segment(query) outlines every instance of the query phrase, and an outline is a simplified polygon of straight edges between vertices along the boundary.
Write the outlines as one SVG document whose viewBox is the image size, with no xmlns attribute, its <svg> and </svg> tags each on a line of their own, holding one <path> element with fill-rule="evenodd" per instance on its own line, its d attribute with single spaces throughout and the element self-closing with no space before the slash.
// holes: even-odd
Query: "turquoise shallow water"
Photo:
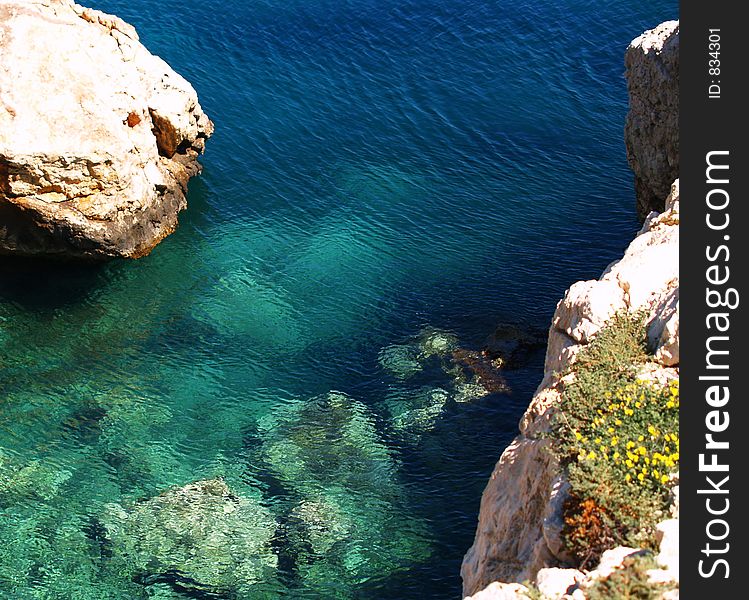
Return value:
<svg viewBox="0 0 749 600">
<path fill-rule="evenodd" d="M 143 260 L 90 267 L 30 264 L 4 259 L 0 270 L 0 598 L 140 599 L 145 598 L 456 598 L 460 592 L 459 562 L 472 540 L 481 491 L 541 376 L 542 348 L 505 376 L 513 392 L 482 395 L 448 371 L 453 347 L 478 348 L 499 322 L 546 329 L 556 302 L 573 280 L 594 277 L 621 252 L 636 229 L 633 190 L 621 140 L 626 98 L 622 59 L 626 44 L 642 30 L 677 14 L 676 2 L 462 2 L 414 0 L 159 2 L 110 0 L 94 4 L 135 24 L 144 43 L 195 84 L 204 108 L 217 124 L 178 231 Z M 203 480 L 213 481 L 202 522 L 199 499 L 180 508 L 168 490 Z"/>
</svg>

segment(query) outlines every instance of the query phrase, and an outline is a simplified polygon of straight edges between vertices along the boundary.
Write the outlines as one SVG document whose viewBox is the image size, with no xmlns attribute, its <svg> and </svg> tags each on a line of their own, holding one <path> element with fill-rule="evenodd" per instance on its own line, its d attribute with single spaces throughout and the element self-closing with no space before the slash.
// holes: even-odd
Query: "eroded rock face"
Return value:
<svg viewBox="0 0 749 600">
<path fill-rule="evenodd" d="M 639 216 L 644 217 L 651 211 L 664 211 L 663 199 L 668 195 L 671 182 L 679 176 L 679 21 L 668 21 L 651 30 L 647 31 L 631 42 L 625 54 L 625 61 L 630 107 L 625 126 L 625 138 L 628 161 L 635 175 L 635 185 Z"/>
<path fill-rule="evenodd" d="M 285 536 L 291 546 L 297 572 L 304 588 L 315 598 L 339 597 L 344 589 L 354 589 L 370 579 L 373 572 L 392 574 L 428 558 L 430 550 L 423 536 L 423 525 L 414 519 L 401 519 L 407 510 L 382 511 L 385 504 L 407 507 L 407 492 L 398 479 L 396 458 L 380 438 L 373 415 L 367 406 L 342 392 L 331 392 L 288 406 L 261 418 L 259 426 L 263 441 L 252 464 L 259 465 L 299 499 L 285 520 Z"/>
<path fill-rule="evenodd" d="M 197 159 L 214 127 L 203 111 L 192 86 L 140 43 L 133 27 L 116 17 L 80 6 L 69 0 L 28 1 L 0 0 L 0 254 L 96 259 L 143 256 L 177 227 L 177 213 L 186 207 L 185 191 L 189 178 L 201 171 Z"/>
</svg>

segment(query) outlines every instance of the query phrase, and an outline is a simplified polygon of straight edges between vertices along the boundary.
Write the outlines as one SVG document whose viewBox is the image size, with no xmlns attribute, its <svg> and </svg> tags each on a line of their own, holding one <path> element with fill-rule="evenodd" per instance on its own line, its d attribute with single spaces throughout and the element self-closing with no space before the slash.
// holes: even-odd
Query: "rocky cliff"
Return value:
<svg viewBox="0 0 749 600">
<path fill-rule="evenodd" d="M 671 184 L 679 175 L 679 21 L 668 21 L 651 30 L 647 31 L 632 41 L 625 54 L 626 75 L 630 102 L 630 108 L 625 125 L 625 139 L 628 161 L 635 175 L 635 187 L 638 213 L 643 217 L 653 210 L 663 211 L 663 201 L 667 195 Z"/>
<path fill-rule="evenodd" d="M 552 449 L 555 443 L 552 423 L 559 410 L 565 386 L 575 379 L 576 358 L 616 313 L 644 313 L 651 356 L 642 369 L 642 377 L 664 383 L 678 378 L 679 352 L 679 185 L 673 178 L 660 201 L 660 211 L 651 213 L 621 259 L 610 265 L 598 280 L 578 282 L 571 286 L 557 306 L 549 333 L 544 378 L 520 422 L 520 433 L 501 456 L 483 493 L 474 542 L 462 562 L 463 595 L 478 600 L 528 598 L 531 592 L 519 583 L 530 580 L 544 599 L 586 598 L 586 588 L 609 574 L 638 549 L 618 547 L 604 554 L 598 567 L 586 572 L 564 568 L 572 562 L 563 539 L 563 507 L 569 493 L 569 482 Z M 627 53 L 632 108 L 628 122 L 628 144 L 637 136 L 636 155 L 655 171 L 658 164 L 678 167 L 678 132 L 667 131 L 667 126 L 676 127 L 678 119 L 652 125 L 659 117 L 651 111 L 647 127 L 632 114 L 643 116 L 642 98 L 668 98 L 670 92 L 658 89 L 647 92 L 647 87 L 672 86 L 673 79 L 665 76 L 663 43 L 658 52 L 644 49 L 655 40 L 678 40 L 678 24 L 669 23 L 635 40 Z M 652 581 L 678 581 L 678 521 L 670 520 L 658 525 L 660 552 L 657 558 L 660 568 L 649 573 Z M 645 181 L 647 169 L 635 171 L 640 181 Z M 673 514 L 678 519 L 678 499 L 674 504 Z M 657 145 L 653 152 L 645 149 L 648 143 Z M 633 82 L 640 73 L 643 82 Z"/>
<path fill-rule="evenodd" d="M 678 260 L 679 236 L 679 188 L 677 179 L 665 204 L 664 213 L 651 213 L 638 235 L 628 247 L 622 259 L 610 265 L 598 280 L 582 281 L 573 285 L 558 304 L 551 326 L 545 364 L 545 377 L 520 423 L 520 433 L 501 456 L 483 493 L 474 543 L 465 556 L 461 571 L 464 584 L 464 596 L 471 596 L 494 582 L 519 582 L 536 579 L 539 571 L 569 563 L 570 558 L 565 552 L 560 534 L 562 530 L 562 506 L 567 490 L 567 483 L 549 446 L 554 440 L 548 436 L 551 420 L 557 409 L 566 379 L 561 376 L 574 367 L 576 357 L 617 311 L 647 311 L 646 319 L 653 360 L 644 370 L 649 378 L 667 380 L 678 377 L 679 349 L 679 283 Z"/>
<path fill-rule="evenodd" d="M 214 127 L 201 108 L 192 86 L 140 43 L 135 28 L 116 17 L 80 6 L 69 0 L 0 0 L 0 253 L 22 255 L 96 259 L 143 256 L 177 227 L 177 213 L 186 207 L 185 195 L 188 179 L 200 171 L 197 159 Z"/>
</svg>

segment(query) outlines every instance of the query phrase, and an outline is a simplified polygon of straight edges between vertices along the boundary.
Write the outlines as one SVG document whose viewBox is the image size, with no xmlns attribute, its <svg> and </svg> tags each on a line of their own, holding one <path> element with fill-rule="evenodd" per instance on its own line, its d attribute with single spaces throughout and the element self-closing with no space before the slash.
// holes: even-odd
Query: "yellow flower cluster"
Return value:
<svg viewBox="0 0 749 600">
<path fill-rule="evenodd" d="M 634 484 L 664 486 L 670 482 L 669 474 L 678 468 L 680 445 L 678 431 L 679 386 L 678 380 L 673 380 L 664 388 L 648 381 L 638 380 L 612 391 L 605 392 L 602 404 L 592 422 L 588 422 L 582 431 L 574 431 L 578 449 L 577 458 L 579 462 L 606 461 L 616 466 L 616 470 L 622 473 L 624 480 Z"/>
</svg>

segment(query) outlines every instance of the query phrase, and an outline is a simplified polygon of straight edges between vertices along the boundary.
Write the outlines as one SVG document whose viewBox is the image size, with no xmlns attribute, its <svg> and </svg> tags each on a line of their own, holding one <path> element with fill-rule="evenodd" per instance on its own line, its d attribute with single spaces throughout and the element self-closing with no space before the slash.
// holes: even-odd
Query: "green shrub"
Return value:
<svg viewBox="0 0 749 600">
<path fill-rule="evenodd" d="M 637 371 L 647 359 L 644 315 L 617 314 L 580 353 L 574 367 L 575 379 L 562 392 L 561 408 L 555 426 L 560 462 L 567 468 L 571 489 L 564 511 L 565 526 L 563 533 L 568 548 L 583 567 L 593 564 L 605 550 L 621 544 L 649 548 L 655 547 L 655 526 L 663 517 L 668 506 L 671 482 L 669 474 L 678 469 L 679 453 L 678 417 L 679 405 L 678 379 L 664 386 L 637 378 Z"/>
</svg>

